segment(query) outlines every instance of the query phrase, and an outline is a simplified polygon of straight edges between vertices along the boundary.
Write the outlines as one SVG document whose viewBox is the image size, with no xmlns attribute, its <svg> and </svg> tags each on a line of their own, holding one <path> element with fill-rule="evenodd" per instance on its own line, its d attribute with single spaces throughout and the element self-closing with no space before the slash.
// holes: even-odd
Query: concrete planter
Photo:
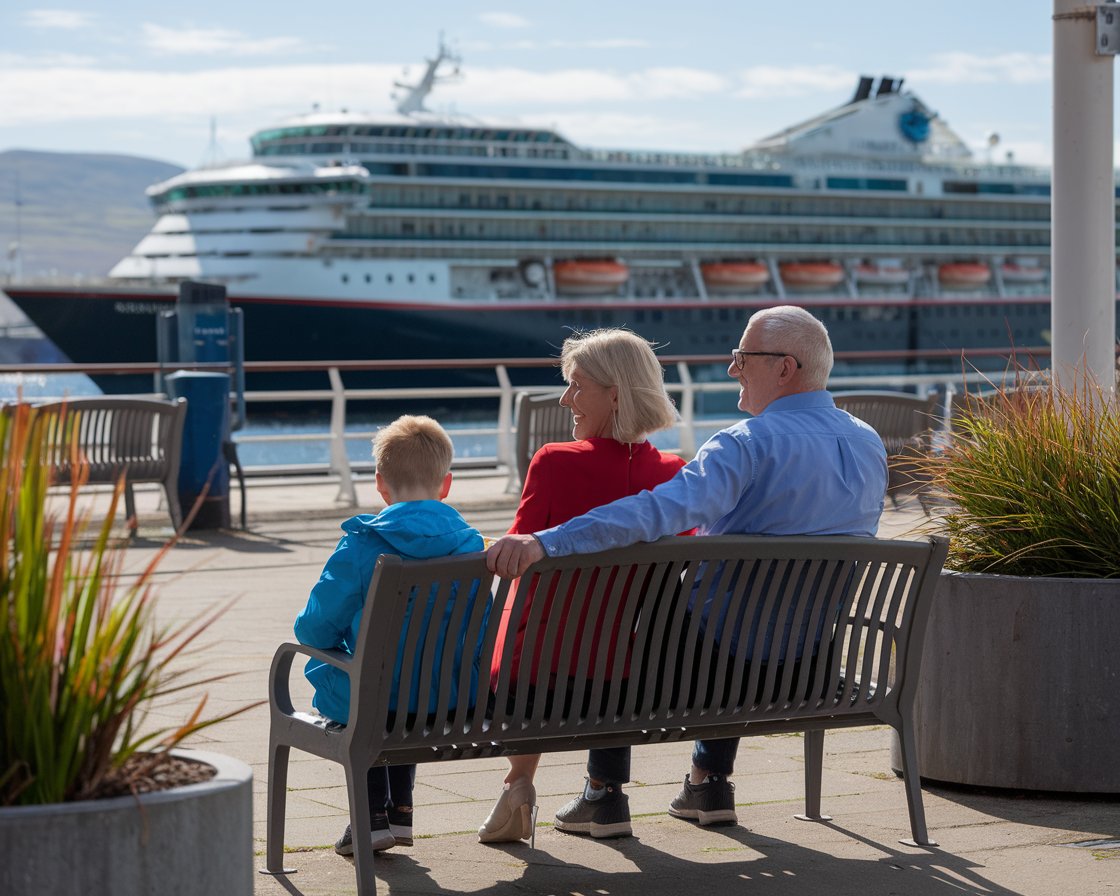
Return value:
<svg viewBox="0 0 1120 896">
<path fill-rule="evenodd" d="M 929 622 L 915 715 L 919 760 L 923 779 L 974 786 L 1082 793 L 1120 793 L 1120 762 L 1116 762 L 1116 746 L 1120 739 L 1120 580 L 1036 578 L 943 572 Z M 897 741 L 892 752 L 892 766 L 900 768 Z"/>
<path fill-rule="evenodd" d="M 214 753 L 184 750 L 177 754 L 213 765 L 218 774 L 207 782 L 140 796 L 38 806 L 0 808 L 0 892 L 6 896 L 41 896 L 55 894 L 131 896 L 252 896 L 254 880 L 252 846 L 252 772 L 245 763 Z"/>
</svg>

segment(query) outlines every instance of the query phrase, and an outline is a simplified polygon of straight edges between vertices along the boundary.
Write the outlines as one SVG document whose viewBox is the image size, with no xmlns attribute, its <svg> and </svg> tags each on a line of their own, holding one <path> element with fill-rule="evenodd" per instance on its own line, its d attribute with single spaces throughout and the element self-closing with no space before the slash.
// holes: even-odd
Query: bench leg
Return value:
<svg viewBox="0 0 1120 896">
<path fill-rule="evenodd" d="M 824 729 L 815 729 L 804 732 L 805 800 L 805 813 L 796 815 L 799 820 L 812 821 L 832 821 L 831 816 L 822 815 L 820 811 L 823 765 Z"/>
<path fill-rule="evenodd" d="M 374 873 L 374 855 L 370 834 L 370 816 L 369 797 L 367 785 L 367 769 L 355 769 L 352 762 L 347 762 L 345 770 L 349 801 L 357 888 L 358 896 L 376 896 L 376 879 Z"/>
<path fill-rule="evenodd" d="M 287 775 L 290 750 L 289 745 L 270 744 L 267 790 L 266 855 L 266 868 L 261 872 L 277 875 L 295 873 L 296 868 L 284 868 L 284 838 L 286 810 Z"/>
<path fill-rule="evenodd" d="M 136 535 L 138 528 L 138 520 L 136 514 L 134 493 L 132 483 L 126 481 L 124 491 L 127 526 L 131 535 Z"/>
<path fill-rule="evenodd" d="M 897 730 L 899 740 L 903 775 L 906 793 L 912 836 L 910 840 L 903 839 L 899 842 L 909 846 L 936 847 L 938 843 L 929 839 L 925 817 L 916 747 L 912 732 L 912 725 L 901 725 Z"/>
</svg>

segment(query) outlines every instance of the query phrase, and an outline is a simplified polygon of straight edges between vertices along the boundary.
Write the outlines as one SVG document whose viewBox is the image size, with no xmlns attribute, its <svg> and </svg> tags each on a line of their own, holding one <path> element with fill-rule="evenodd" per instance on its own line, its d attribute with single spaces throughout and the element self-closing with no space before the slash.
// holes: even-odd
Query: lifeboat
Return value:
<svg viewBox="0 0 1120 896">
<path fill-rule="evenodd" d="M 853 272 L 856 280 L 861 284 L 875 286 L 898 286 L 908 284 L 910 277 L 910 272 L 899 263 L 879 262 L 858 263 Z"/>
<path fill-rule="evenodd" d="M 620 262 L 608 260 L 567 260 L 554 263 L 553 272 L 557 292 L 572 295 L 597 295 L 613 293 L 617 288 L 626 283 L 629 277 L 628 267 Z"/>
<path fill-rule="evenodd" d="M 991 270 L 987 264 L 971 262 L 954 262 L 939 265 L 938 276 L 941 285 L 951 288 L 973 288 L 986 285 L 991 277 Z"/>
<path fill-rule="evenodd" d="M 706 290 L 715 293 L 748 292 L 757 290 L 770 279 L 770 272 L 765 264 L 757 262 L 713 262 L 700 264 L 700 268 Z"/>
<path fill-rule="evenodd" d="M 1001 265 L 1000 274 L 1005 283 L 1039 283 L 1045 279 L 1047 272 L 1045 268 L 1038 264 L 1031 264 L 1019 262 L 1008 262 Z"/>
<path fill-rule="evenodd" d="M 844 280 L 844 271 L 840 264 L 832 262 L 785 262 L 779 264 L 782 279 L 787 286 L 802 289 L 823 289 L 837 285 Z"/>
</svg>

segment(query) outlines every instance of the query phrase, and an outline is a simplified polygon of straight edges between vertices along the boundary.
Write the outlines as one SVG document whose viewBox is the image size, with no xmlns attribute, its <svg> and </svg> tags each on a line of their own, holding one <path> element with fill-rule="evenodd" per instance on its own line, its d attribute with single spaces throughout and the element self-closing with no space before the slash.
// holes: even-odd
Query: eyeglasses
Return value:
<svg viewBox="0 0 1120 896">
<path fill-rule="evenodd" d="M 762 351 L 748 351 L 740 349 L 734 349 L 732 353 L 733 362 L 738 369 L 743 370 L 745 363 L 746 356 L 788 357 L 792 357 L 795 362 L 798 369 L 802 369 L 802 363 L 794 356 L 787 353 Z"/>
</svg>

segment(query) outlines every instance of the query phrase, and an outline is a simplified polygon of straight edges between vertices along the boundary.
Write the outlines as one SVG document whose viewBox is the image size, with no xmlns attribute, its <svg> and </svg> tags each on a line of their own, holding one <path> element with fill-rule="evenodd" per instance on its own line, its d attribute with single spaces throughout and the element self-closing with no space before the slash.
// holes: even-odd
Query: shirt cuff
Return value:
<svg viewBox="0 0 1120 896">
<path fill-rule="evenodd" d="M 565 540 L 560 531 L 560 526 L 545 530 L 532 533 L 534 538 L 539 542 L 547 556 L 552 558 L 566 556 L 572 552 L 565 549 Z"/>
</svg>

